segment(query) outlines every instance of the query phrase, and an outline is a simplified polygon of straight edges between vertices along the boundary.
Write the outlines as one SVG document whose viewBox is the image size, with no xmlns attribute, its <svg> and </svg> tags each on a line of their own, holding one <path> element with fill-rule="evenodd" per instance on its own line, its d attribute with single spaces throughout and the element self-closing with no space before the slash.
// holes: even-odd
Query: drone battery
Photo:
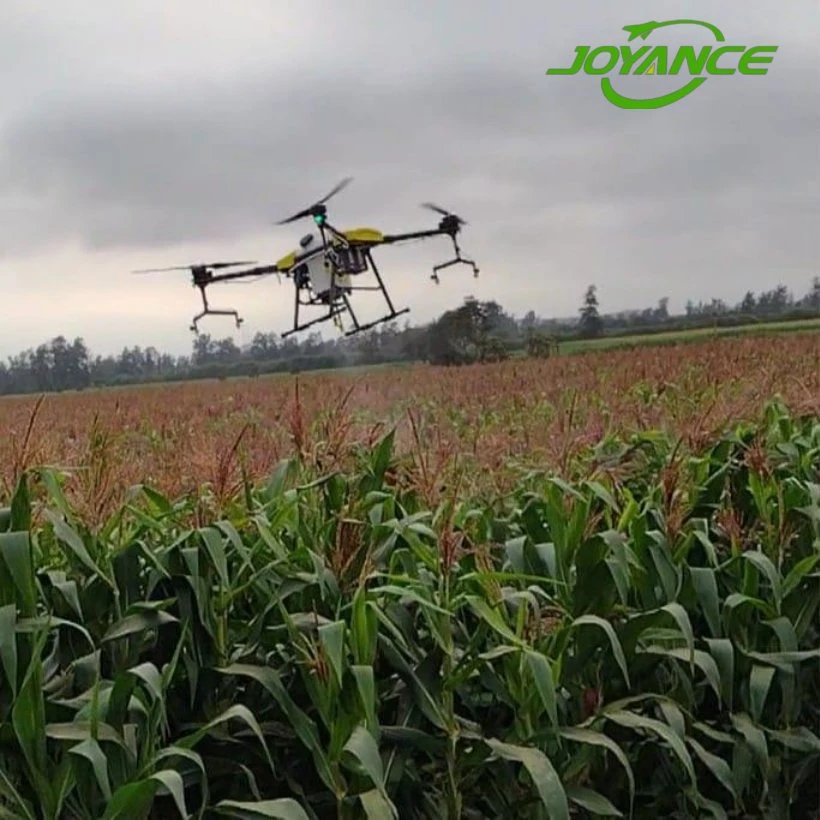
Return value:
<svg viewBox="0 0 820 820">
<path fill-rule="evenodd" d="M 367 260 L 362 248 L 354 246 L 355 247 L 343 247 L 334 249 L 337 261 L 337 271 L 341 273 L 353 275 L 361 273 L 367 270 Z"/>
</svg>

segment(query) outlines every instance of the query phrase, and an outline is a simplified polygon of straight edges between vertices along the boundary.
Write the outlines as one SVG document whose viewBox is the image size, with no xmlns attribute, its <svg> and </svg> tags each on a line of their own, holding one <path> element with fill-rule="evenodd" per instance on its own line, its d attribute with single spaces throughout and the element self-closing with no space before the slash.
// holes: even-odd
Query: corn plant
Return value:
<svg viewBox="0 0 820 820">
<path fill-rule="evenodd" d="M 0 816 L 3 820 L 186 817 L 367 818 L 810 817 L 818 811 L 820 669 L 820 421 L 792 414 L 775 401 L 757 424 L 741 424 L 697 449 L 652 431 L 609 439 L 591 454 L 587 479 L 571 480 L 547 471 L 522 473 L 513 492 L 484 498 L 473 484 L 446 484 L 432 497 L 408 481 L 391 431 L 370 449 L 358 447 L 323 473 L 302 459 L 282 460 L 264 482 L 245 485 L 208 520 L 198 498 L 170 499 L 147 484 L 131 487 L 121 508 L 100 522 L 84 521 L 67 500 L 63 474 L 46 469 L 24 471 L 0 516 Z"/>
</svg>

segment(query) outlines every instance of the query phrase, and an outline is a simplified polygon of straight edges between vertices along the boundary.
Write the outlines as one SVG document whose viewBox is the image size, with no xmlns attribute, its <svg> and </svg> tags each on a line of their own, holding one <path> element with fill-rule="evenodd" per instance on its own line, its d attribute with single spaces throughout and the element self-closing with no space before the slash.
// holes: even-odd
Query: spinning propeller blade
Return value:
<svg viewBox="0 0 820 820">
<path fill-rule="evenodd" d="M 346 187 L 352 182 L 352 177 L 347 177 L 339 182 L 327 195 L 310 206 L 287 218 L 275 224 L 282 225 L 290 223 L 313 214 L 313 212 Z"/>
<path fill-rule="evenodd" d="M 153 269 L 148 269 L 133 271 L 131 272 L 135 274 L 143 274 L 148 273 L 200 269 L 217 269 L 235 266 L 240 266 L 258 264 L 254 261 L 237 261 L 235 262 L 221 262 L 174 266 L 165 268 Z"/>
<path fill-rule="evenodd" d="M 447 218 L 455 219 L 459 225 L 467 225 L 467 222 L 457 215 L 433 203 L 427 202 L 421 204 L 421 207 L 434 211 Z"/>
</svg>

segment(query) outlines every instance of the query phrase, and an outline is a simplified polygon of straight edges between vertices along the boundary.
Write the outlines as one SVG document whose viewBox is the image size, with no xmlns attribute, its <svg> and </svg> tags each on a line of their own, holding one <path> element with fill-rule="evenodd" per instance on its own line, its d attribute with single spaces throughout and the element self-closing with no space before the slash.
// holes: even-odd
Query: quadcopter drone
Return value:
<svg viewBox="0 0 820 820">
<path fill-rule="evenodd" d="M 211 309 L 205 290 L 211 284 L 276 275 L 291 278 L 294 284 L 294 326 L 280 335 L 284 338 L 323 321 L 333 320 L 341 327 L 341 314 L 349 314 L 352 326 L 344 335 L 351 336 L 409 312 L 409 308 L 395 310 L 371 251 L 378 246 L 442 236 L 450 236 L 455 252 L 454 258 L 434 266 L 431 278 L 438 285 L 438 271 L 456 264 L 464 264 L 472 268 L 476 278 L 480 271 L 473 261 L 462 256 L 457 237 L 465 221 L 458 216 L 432 203 L 423 203 L 423 207 L 439 214 L 441 218 L 436 228 L 396 234 L 386 234 L 372 228 L 338 229 L 328 222 L 326 202 L 353 181 L 346 177 L 324 197 L 308 207 L 277 223 L 282 226 L 308 217 L 312 218 L 317 230 L 302 237 L 298 248 L 272 265 L 259 266 L 244 270 L 222 273 L 213 273 L 220 269 L 258 264 L 248 261 L 206 263 L 133 272 L 142 273 L 182 270 L 191 270 L 193 286 L 199 288 L 203 302 L 203 310 L 192 318 L 191 330 L 198 333 L 198 322 L 207 315 L 225 315 L 234 317 L 238 329 L 244 321 L 235 310 Z M 359 323 L 351 304 L 353 291 L 376 291 L 382 291 L 389 312 L 381 318 L 366 324 Z M 320 316 L 300 323 L 300 308 L 322 308 Z M 377 285 L 354 285 L 354 278 L 371 270 Z"/>
</svg>

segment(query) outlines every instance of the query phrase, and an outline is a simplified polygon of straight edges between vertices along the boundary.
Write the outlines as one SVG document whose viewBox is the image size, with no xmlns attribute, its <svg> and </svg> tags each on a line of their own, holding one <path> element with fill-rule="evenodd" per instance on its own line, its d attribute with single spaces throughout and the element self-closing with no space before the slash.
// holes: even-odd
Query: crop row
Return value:
<svg viewBox="0 0 820 820">
<path fill-rule="evenodd" d="M 134 486 L 120 507 L 92 526 L 70 506 L 63 473 L 41 469 L 24 471 L 0 520 L 0 801 L 3 819 L 191 817 L 368 818 L 809 817 L 818 810 L 820 640 L 820 423 L 816 414 L 796 414 L 775 401 L 755 424 L 738 424 L 712 440 L 683 446 L 677 437 L 648 432 L 610 438 L 597 454 L 606 471 L 570 481 L 544 470 L 519 476 L 513 490 L 481 499 L 458 485 L 444 487 L 434 502 L 406 479 L 393 432 L 349 454 L 344 466 L 317 471 L 316 459 L 283 459 L 264 480 L 223 500 L 218 518 L 207 518 L 195 497 L 175 501 L 147 486 Z"/>
<path fill-rule="evenodd" d="M 579 477 L 589 475 L 589 461 L 599 441 L 609 436 L 657 429 L 699 448 L 736 420 L 756 420 L 768 399 L 777 395 L 796 411 L 820 412 L 820 345 L 817 334 L 794 334 L 768 338 L 739 338 L 670 347 L 591 353 L 460 368 L 401 367 L 351 374 L 291 376 L 192 383 L 50 395 L 38 406 L 35 397 L 0 398 L 0 478 L 10 493 L 23 467 L 47 465 L 73 474 L 65 492 L 89 522 L 105 516 L 122 503 L 124 487 L 145 481 L 172 497 L 209 488 L 219 498 L 231 496 L 244 480 L 261 481 L 277 462 L 296 451 L 320 470 L 343 468 L 353 445 L 370 446 L 392 428 L 396 428 L 396 451 L 416 459 L 415 483 L 424 484 L 432 505 L 436 487 L 450 480 L 454 459 L 464 466 L 471 484 L 483 493 L 507 492 L 515 485 L 517 466 L 548 467 Z"/>
</svg>

